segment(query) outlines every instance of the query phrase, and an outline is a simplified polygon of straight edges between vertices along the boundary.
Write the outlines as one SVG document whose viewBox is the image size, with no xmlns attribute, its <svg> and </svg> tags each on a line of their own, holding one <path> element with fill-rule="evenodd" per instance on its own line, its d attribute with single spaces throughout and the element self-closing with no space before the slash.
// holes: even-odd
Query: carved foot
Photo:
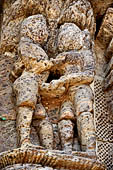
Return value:
<svg viewBox="0 0 113 170">
<path fill-rule="evenodd" d="M 92 156 L 96 156 L 96 151 L 93 151 L 88 149 L 87 148 L 86 153 L 88 153 L 88 155 Z"/>
<path fill-rule="evenodd" d="M 34 145 L 30 143 L 25 143 L 21 145 L 21 148 L 31 148 L 40 149 L 44 149 L 44 147 L 38 145 Z"/>
</svg>

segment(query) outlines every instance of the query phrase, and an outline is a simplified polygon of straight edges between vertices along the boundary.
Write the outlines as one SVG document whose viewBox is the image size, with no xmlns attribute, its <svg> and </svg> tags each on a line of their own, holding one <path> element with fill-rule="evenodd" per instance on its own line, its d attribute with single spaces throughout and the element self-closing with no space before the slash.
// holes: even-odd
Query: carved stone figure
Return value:
<svg viewBox="0 0 113 170">
<path fill-rule="evenodd" d="M 62 89 L 65 89 L 65 93 L 69 96 L 66 100 L 62 102 L 61 106 L 60 115 L 58 126 L 59 128 L 59 132 L 61 139 L 62 149 L 68 151 L 72 151 L 73 139 L 74 132 L 73 129 L 73 121 L 76 114 L 77 123 L 79 138 L 81 142 L 81 147 L 83 151 L 95 151 L 95 132 L 93 118 L 93 93 L 89 85 L 93 81 L 94 75 L 94 58 L 92 48 L 92 43 L 89 32 L 87 30 L 81 31 L 75 24 L 69 23 L 65 23 L 60 29 L 58 37 L 58 48 L 62 49 L 56 58 L 52 60 L 54 64 L 54 67 L 52 69 L 53 72 L 59 72 L 60 76 L 61 76 L 58 80 L 54 80 L 49 83 L 42 83 L 41 87 L 45 95 L 49 95 L 55 96 L 57 90 L 57 96 L 62 94 Z M 57 87 L 60 91 L 61 88 L 61 91 L 58 95 Z M 66 50 L 68 52 L 62 52 Z"/>
<path fill-rule="evenodd" d="M 21 34 L 20 38 L 20 42 L 18 48 L 18 53 L 24 67 L 22 68 L 24 69 L 20 77 L 15 80 L 13 87 L 14 91 L 16 95 L 16 104 L 18 108 L 17 111 L 18 112 L 17 119 L 17 130 L 19 135 L 21 147 L 33 146 L 30 143 L 30 127 L 33 115 L 34 109 L 36 108 L 38 94 L 38 87 L 40 82 L 46 80 L 48 76 L 48 71 L 43 73 L 44 74 L 38 74 L 42 71 L 49 69 L 50 65 L 50 63 L 48 63 L 48 57 L 47 55 L 41 47 L 42 44 L 47 41 L 48 36 L 48 32 L 46 26 L 46 22 L 45 18 L 41 15 L 37 15 L 26 18 L 22 24 L 20 34 Z M 40 123 L 41 128 L 40 133 L 42 143 L 45 148 L 53 149 L 53 134 L 52 127 L 47 117 L 45 110 L 41 104 L 39 102 L 38 107 L 38 111 L 42 113 L 38 117 L 42 120 Z M 18 72 L 16 68 L 18 67 L 15 67 L 14 74 Z M 42 66 L 42 70 L 41 69 Z"/>
<path fill-rule="evenodd" d="M 39 126 L 41 126 L 39 134 L 41 142 L 44 147 L 53 149 L 53 135 L 52 126 L 48 119 L 48 117 L 44 108 L 40 101 L 37 102 L 37 98 L 40 94 L 44 97 L 49 96 L 55 98 L 66 94 L 65 100 L 63 100 L 61 104 L 60 115 L 58 122 L 59 133 L 61 141 L 62 149 L 66 151 L 72 151 L 73 139 L 74 133 L 73 126 L 73 122 L 76 116 L 79 138 L 81 145 L 82 151 L 91 150 L 95 151 L 95 132 L 93 122 L 93 94 L 89 85 L 93 81 L 94 75 L 94 67 L 93 44 L 93 35 L 95 30 L 95 26 L 92 9 L 88 1 L 79 0 L 77 1 L 52 1 L 51 3 L 44 1 L 44 5 L 45 9 L 41 10 L 42 5 L 39 1 L 39 11 L 32 12 L 32 14 L 37 13 L 37 15 L 33 15 L 25 19 L 22 23 L 20 31 L 20 39 L 18 47 L 19 63 L 16 64 L 12 73 L 16 80 L 13 87 L 16 95 L 18 109 L 17 124 L 17 128 L 20 138 L 20 142 L 21 146 L 31 145 L 30 142 L 30 126 L 34 110 L 37 110 L 36 107 L 38 108 L 37 115 L 37 119 L 42 120 Z M 46 83 L 50 70 L 54 75 L 57 71 L 60 77 L 58 80 L 53 80 L 49 83 Z M 34 2 L 33 6 L 38 2 Z M 30 2 L 26 4 L 30 6 Z"/>
<path fill-rule="evenodd" d="M 113 132 L 113 55 L 113 0 L 35 0 L 0 0 L 0 82 L 0 160 L 0 169 L 5 170 L 19 169 L 23 170 L 28 169 L 32 170 L 36 169 L 51 170 L 61 169 L 92 170 L 113 170 Z"/>
</svg>

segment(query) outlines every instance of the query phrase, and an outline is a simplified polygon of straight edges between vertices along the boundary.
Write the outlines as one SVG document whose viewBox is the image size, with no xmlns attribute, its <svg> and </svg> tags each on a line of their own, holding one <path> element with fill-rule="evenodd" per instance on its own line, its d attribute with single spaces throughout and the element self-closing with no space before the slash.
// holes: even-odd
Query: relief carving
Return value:
<svg viewBox="0 0 113 170">
<path fill-rule="evenodd" d="M 112 0 L 105 1 L 91 0 L 1 0 L 0 3 L 0 61 L 1 65 L 0 70 L 1 72 L 0 79 L 0 142 L 1 146 L 0 151 L 0 169 L 6 170 L 17 169 L 37 169 L 54 170 L 58 169 L 103 170 L 112 170 L 112 155 L 113 137 L 112 133 L 113 129 L 113 94 L 112 96 L 113 86 L 113 4 Z"/>
<path fill-rule="evenodd" d="M 74 136 L 74 122 L 77 121 L 78 139 L 81 144 L 82 151 L 95 151 L 95 131 L 93 117 L 93 92 L 89 85 L 93 82 L 94 76 L 94 62 L 93 39 L 95 29 L 95 25 L 93 16 L 93 12 L 89 2 L 80 0 L 81 1 L 65 1 L 67 2 L 59 1 L 52 1 L 50 4 L 49 1 L 43 1 L 44 8 L 41 12 L 42 6 L 40 0 L 39 3 L 39 10 L 31 13 L 29 17 L 23 19 L 20 29 L 19 43 L 17 47 L 18 55 L 18 62 L 15 64 L 14 69 L 11 73 L 14 80 L 13 89 L 16 96 L 17 114 L 17 130 L 21 147 L 33 146 L 30 142 L 30 127 L 34 112 L 39 122 L 39 136 L 41 141 L 41 145 L 46 148 L 53 149 L 53 130 L 51 122 L 49 121 L 48 114 L 41 101 L 41 97 L 46 98 L 60 98 L 61 96 L 65 96 L 63 100 L 60 103 L 60 107 L 58 123 L 58 129 L 61 142 L 61 148 L 67 152 L 72 152 Z M 58 80 L 53 80 L 49 82 L 47 81 L 50 73 L 59 75 Z M 39 2 L 34 2 L 31 7 L 34 5 Z M 31 6 L 30 2 L 26 4 Z"/>
</svg>

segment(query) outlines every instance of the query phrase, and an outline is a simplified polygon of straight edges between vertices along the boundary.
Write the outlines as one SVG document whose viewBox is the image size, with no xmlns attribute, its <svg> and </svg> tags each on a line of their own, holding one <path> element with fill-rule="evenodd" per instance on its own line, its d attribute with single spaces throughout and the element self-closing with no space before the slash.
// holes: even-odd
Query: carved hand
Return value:
<svg viewBox="0 0 113 170">
<path fill-rule="evenodd" d="M 85 72 L 82 72 L 78 73 L 74 73 L 67 75 L 59 77 L 61 78 L 57 80 L 53 80 L 49 83 L 42 83 L 42 85 L 40 87 L 41 91 L 45 91 L 49 94 L 54 93 L 56 93 L 56 91 L 60 91 L 61 92 L 63 88 L 64 91 L 64 88 L 67 89 L 71 86 L 75 85 L 73 86 L 77 85 L 77 86 L 81 84 L 90 84 L 93 80 L 94 76 L 93 74 L 89 74 Z"/>
<path fill-rule="evenodd" d="M 49 96 L 54 97 L 60 96 L 59 97 L 64 94 L 66 89 L 65 88 L 63 85 L 62 81 L 60 79 L 58 80 L 53 80 L 49 83 L 42 83 L 42 85 L 40 85 L 40 93 L 42 94 L 51 97 Z"/>
</svg>

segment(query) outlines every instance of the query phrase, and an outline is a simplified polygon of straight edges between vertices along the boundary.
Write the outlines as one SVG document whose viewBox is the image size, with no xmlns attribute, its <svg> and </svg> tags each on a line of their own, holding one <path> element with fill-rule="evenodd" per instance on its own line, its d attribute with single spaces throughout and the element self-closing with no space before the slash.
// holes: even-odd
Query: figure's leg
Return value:
<svg viewBox="0 0 113 170">
<path fill-rule="evenodd" d="M 58 125 L 59 133 L 61 142 L 62 150 L 67 151 L 65 152 L 70 152 L 72 151 L 73 139 L 74 132 L 73 131 L 73 124 L 72 120 L 74 120 L 73 107 L 72 103 L 70 101 L 66 101 L 62 104 L 60 114 L 60 117 Z"/>
<path fill-rule="evenodd" d="M 47 149 L 53 149 L 53 129 L 51 124 L 48 119 L 48 117 L 46 117 L 46 118 L 40 121 L 39 127 L 40 131 L 39 132 L 40 140 L 42 144 L 43 147 Z"/>
<path fill-rule="evenodd" d="M 21 146 L 22 147 L 27 145 L 30 144 L 30 132 L 31 128 L 30 127 L 32 119 L 33 112 L 34 110 L 32 108 L 28 107 L 19 107 L 18 110 L 17 121 L 17 125 L 16 123 L 17 127 L 17 131 L 19 136 L 18 135 L 19 139 L 19 142 Z"/>
<path fill-rule="evenodd" d="M 45 148 L 48 149 L 53 149 L 53 130 L 52 125 L 49 121 L 49 119 L 45 109 L 42 104 L 37 104 L 36 107 L 35 114 L 34 112 L 34 117 L 36 120 L 35 127 L 39 136 L 41 145 Z"/>
<path fill-rule="evenodd" d="M 95 150 L 95 132 L 93 116 L 93 93 L 91 89 L 88 85 L 82 85 L 78 87 L 76 92 L 75 94 L 75 98 L 74 102 L 76 109 L 77 123 L 79 138 L 81 143 L 81 147 L 83 151 L 89 151 L 94 152 Z"/>
<path fill-rule="evenodd" d="M 18 108 L 17 111 L 17 127 L 18 135 L 20 143 L 21 146 L 25 146 L 29 144 L 30 144 L 30 127 L 32 119 L 33 114 L 35 107 L 37 99 L 38 87 L 38 83 L 36 75 L 32 73 L 28 72 L 24 72 L 14 83 L 13 88 L 16 95 L 16 103 Z"/>
</svg>

